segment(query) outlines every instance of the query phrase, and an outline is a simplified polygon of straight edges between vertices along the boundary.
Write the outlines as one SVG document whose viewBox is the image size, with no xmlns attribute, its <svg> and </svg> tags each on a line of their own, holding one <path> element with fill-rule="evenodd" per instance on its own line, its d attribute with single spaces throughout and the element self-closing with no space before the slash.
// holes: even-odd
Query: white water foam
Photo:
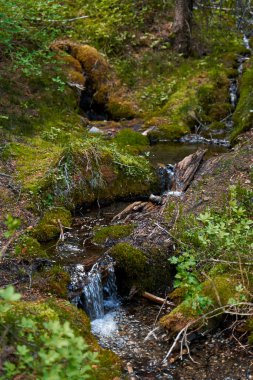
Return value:
<svg viewBox="0 0 253 380">
<path fill-rule="evenodd" d="M 100 337 L 109 337 L 113 335 L 118 332 L 118 328 L 117 324 L 115 320 L 116 313 L 115 311 L 113 312 L 108 313 L 102 318 L 96 319 L 91 322 L 91 332 Z"/>
</svg>

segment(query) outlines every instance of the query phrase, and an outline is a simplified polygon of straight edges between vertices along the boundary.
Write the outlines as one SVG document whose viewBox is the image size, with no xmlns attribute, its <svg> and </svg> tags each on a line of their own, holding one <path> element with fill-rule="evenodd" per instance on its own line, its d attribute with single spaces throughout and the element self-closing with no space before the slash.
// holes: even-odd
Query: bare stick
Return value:
<svg viewBox="0 0 253 380">
<path fill-rule="evenodd" d="M 166 304 L 170 305 L 175 306 L 175 304 L 171 302 L 167 301 L 168 300 L 154 295 L 148 292 L 144 292 L 143 294 L 142 292 L 142 297 L 143 297 L 149 300 L 162 305 Z"/>
</svg>

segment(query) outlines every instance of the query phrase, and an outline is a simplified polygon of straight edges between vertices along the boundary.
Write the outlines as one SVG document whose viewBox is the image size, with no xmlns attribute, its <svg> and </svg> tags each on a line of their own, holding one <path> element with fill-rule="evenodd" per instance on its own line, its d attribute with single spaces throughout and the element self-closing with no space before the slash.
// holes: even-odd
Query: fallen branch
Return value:
<svg viewBox="0 0 253 380">
<path fill-rule="evenodd" d="M 177 344 L 180 344 L 180 355 L 181 361 L 184 352 L 183 349 L 185 347 L 190 358 L 194 363 L 196 363 L 191 356 L 189 347 L 188 336 L 193 332 L 188 330 L 194 326 L 199 326 L 194 330 L 196 331 L 200 330 L 206 323 L 206 321 L 215 317 L 225 314 L 239 316 L 253 316 L 253 303 L 249 302 L 241 302 L 236 304 L 228 305 L 221 306 L 215 309 L 210 311 L 205 314 L 194 320 L 189 322 L 186 326 L 179 331 L 173 343 L 168 352 L 162 362 L 165 363 L 170 355 L 173 351 Z"/>
<path fill-rule="evenodd" d="M 210 262 L 221 263 L 237 265 L 238 267 L 238 261 L 231 261 L 219 259 L 209 258 L 211 259 L 200 260 L 203 262 Z M 253 262 L 242 262 L 243 265 L 249 266 L 253 266 Z"/>
<path fill-rule="evenodd" d="M 199 168 L 204 156 L 207 151 L 208 150 L 199 150 L 194 153 L 186 157 L 181 161 L 175 165 L 175 172 L 176 180 L 172 188 L 173 191 L 178 191 L 183 192 L 187 190 L 187 189 L 190 185 L 196 173 Z"/>
<path fill-rule="evenodd" d="M 162 305 L 167 304 L 173 306 L 175 306 L 175 304 L 165 299 L 154 295 L 148 292 L 144 292 L 143 294 L 142 292 L 142 297 L 143 297 L 151 301 Z"/>
</svg>

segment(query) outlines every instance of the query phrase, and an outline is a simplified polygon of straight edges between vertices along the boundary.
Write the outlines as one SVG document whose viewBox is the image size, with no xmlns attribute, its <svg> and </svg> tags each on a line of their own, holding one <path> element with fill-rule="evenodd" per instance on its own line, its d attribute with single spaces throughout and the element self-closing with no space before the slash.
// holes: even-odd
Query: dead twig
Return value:
<svg viewBox="0 0 253 380">
<path fill-rule="evenodd" d="M 60 236 L 58 241 L 64 241 L 64 233 L 63 226 L 60 220 L 61 219 L 57 219 L 57 222 L 60 228 Z"/>
</svg>

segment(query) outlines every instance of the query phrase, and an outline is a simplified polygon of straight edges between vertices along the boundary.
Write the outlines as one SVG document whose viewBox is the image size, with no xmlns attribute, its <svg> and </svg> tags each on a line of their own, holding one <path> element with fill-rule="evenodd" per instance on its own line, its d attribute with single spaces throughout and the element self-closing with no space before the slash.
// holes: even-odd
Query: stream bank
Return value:
<svg viewBox="0 0 253 380">
<path fill-rule="evenodd" d="M 109 348 L 119 355 L 126 362 L 130 361 L 135 371 L 137 379 L 182 379 L 186 380 L 207 379 L 215 380 L 240 379 L 247 380 L 251 378 L 250 359 L 238 348 L 227 334 L 218 331 L 216 335 L 198 336 L 192 346 L 193 357 L 201 364 L 192 364 L 186 354 L 182 363 L 176 352 L 165 366 L 161 363 L 170 346 L 170 340 L 165 331 L 158 329 L 149 339 L 145 340 L 151 330 L 159 311 L 160 307 L 143 300 L 134 299 L 129 301 L 115 297 L 106 307 L 106 313 L 104 317 L 93 320 L 92 325 L 92 331 L 97 336 L 102 347 Z M 219 197 L 223 196 L 225 188 L 227 189 L 231 183 L 241 182 L 245 186 L 249 185 L 250 167 L 249 159 L 252 151 L 252 134 L 248 133 L 240 145 L 233 150 L 219 155 L 215 153 L 213 157 L 204 161 L 191 186 L 183 198 L 174 201 L 180 203 L 187 213 L 191 209 L 206 208 L 207 204 L 217 206 Z M 72 264 L 77 260 L 85 265 L 85 260 L 89 258 L 89 251 L 93 257 L 93 249 L 87 237 L 92 237 L 92 226 L 97 225 L 105 225 L 109 223 L 113 216 L 125 207 L 125 203 L 118 205 L 114 205 L 92 212 L 89 216 L 79 217 L 76 221 L 78 239 L 70 232 L 66 234 L 66 239 L 60 250 L 63 254 L 62 263 Z M 199 183 L 202 183 L 201 196 L 199 190 Z M 168 311 L 163 309 L 160 317 Z M 240 358 L 240 362 L 237 366 L 236 358 Z M 95 253 L 101 255 L 102 251 L 97 247 L 100 251 Z M 161 156 L 156 160 L 161 163 Z M 223 173 L 222 180 L 220 176 L 221 170 Z M 218 357 L 224 358 L 219 362 Z M 75 246 L 79 246 L 79 253 Z M 217 378 L 217 371 L 221 372 Z M 83 241 L 88 245 L 83 246 Z M 186 150 L 191 149 L 190 145 Z"/>
</svg>

